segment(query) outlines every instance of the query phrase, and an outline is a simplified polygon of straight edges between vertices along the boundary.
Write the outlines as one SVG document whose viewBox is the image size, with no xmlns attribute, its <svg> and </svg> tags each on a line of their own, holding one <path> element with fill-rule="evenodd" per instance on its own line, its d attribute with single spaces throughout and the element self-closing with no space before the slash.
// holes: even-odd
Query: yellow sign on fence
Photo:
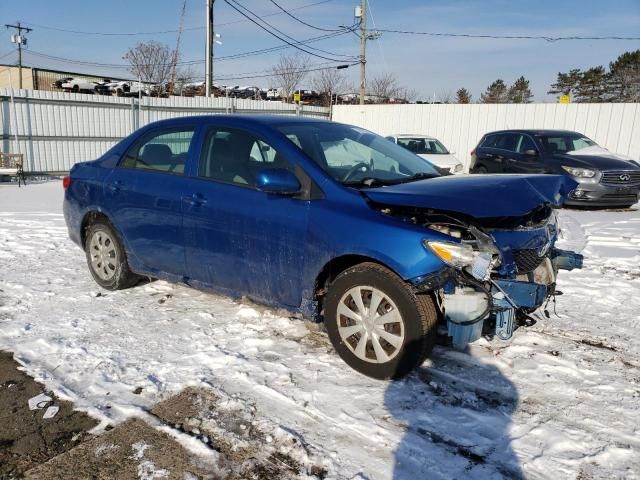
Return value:
<svg viewBox="0 0 640 480">
<path fill-rule="evenodd" d="M 571 102 L 571 97 L 568 95 L 561 95 L 559 98 L 559 103 L 566 104 L 572 103 Z"/>
<path fill-rule="evenodd" d="M 295 92 L 293 96 L 293 99 L 295 103 L 300 103 L 301 99 L 301 94 L 299 92 Z"/>
</svg>

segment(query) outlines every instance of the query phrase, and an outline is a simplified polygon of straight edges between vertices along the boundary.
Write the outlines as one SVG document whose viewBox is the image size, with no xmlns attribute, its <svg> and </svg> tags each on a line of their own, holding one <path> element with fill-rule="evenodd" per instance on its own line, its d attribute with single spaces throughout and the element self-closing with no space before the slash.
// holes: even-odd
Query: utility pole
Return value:
<svg viewBox="0 0 640 480">
<path fill-rule="evenodd" d="M 209 98 L 211 95 L 211 90 L 213 79 L 213 50 L 214 34 L 213 30 L 214 14 L 214 6 L 215 0 L 205 0 L 206 4 L 206 41 L 205 56 L 206 54 L 205 63 L 205 95 Z"/>
<path fill-rule="evenodd" d="M 17 35 L 12 35 L 12 43 L 18 44 L 18 57 L 19 79 L 19 89 L 22 89 L 23 85 L 22 80 L 22 46 L 27 44 L 26 39 L 22 34 L 22 32 L 29 33 L 32 29 L 21 26 L 20 22 L 15 22 L 18 24 L 14 25 L 5 24 L 6 29 L 13 28 L 17 30 Z"/>
<path fill-rule="evenodd" d="M 367 0 L 362 0 L 361 4 L 360 19 L 360 33 L 361 43 L 360 66 L 360 104 L 364 105 L 365 101 L 366 81 L 366 43 L 367 39 L 366 20 L 366 6 Z"/>
</svg>

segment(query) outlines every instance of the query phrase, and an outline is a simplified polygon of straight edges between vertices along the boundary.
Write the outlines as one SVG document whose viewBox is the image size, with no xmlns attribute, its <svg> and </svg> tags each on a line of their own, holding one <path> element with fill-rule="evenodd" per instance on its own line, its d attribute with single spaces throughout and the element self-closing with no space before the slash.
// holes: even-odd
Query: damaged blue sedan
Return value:
<svg viewBox="0 0 640 480">
<path fill-rule="evenodd" d="M 143 277 L 158 278 L 301 312 L 306 317 L 324 322 L 331 342 L 344 361 L 359 372 L 378 379 L 399 378 L 421 364 L 430 353 L 440 332 L 446 332 L 453 347 L 460 349 L 483 336 L 508 340 L 517 328 L 532 323 L 531 314 L 554 295 L 557 271 L 582 267 L 582 256 L 555 248 L 558 231 L 554 210 L 577 185 L 568 177 L 547 175 L 441 176 L 427 162 L 407 150 L 361 128 L 309 118 L 234 115 L 172 119 L 147 125 L 113 147 L 98 160 L 76 164 L 63 182 L 65 189 L 64 212 L 71 239 L 84 249 L 90 273 L 101 287 L 112 290 L 132 287 Z"/>
</svg>

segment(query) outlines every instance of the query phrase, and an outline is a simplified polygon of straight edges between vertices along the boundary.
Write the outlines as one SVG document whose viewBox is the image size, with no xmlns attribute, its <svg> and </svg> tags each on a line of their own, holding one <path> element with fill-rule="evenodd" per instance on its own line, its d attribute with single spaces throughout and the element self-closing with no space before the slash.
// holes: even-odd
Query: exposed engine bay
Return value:
<svg viewBox="0 0 640 480">
<path fill-rule="evenodd" d="M 509 341 L 517 327 L 532 325 L 535 321 L 530 314 L 560 293 L 556 289 L 556 275 L 560 269 L 569 270 L 582 267 L 583 255 L 555 248 L 559 231 L 555 211 L 547 204 L 543 204 L 521 217 L 476 218 L 456 212 L 397 206 L 371 205 L 382 213 L 416 225 L 436 231 L 451 238 L 450 242 L 429 241 L 424 243 L 448 266 L 436 273 L 412 280 L 416 293 L 432 293 L 440 310 L 442 322 L 455 349 L 460 349 L 483 336 Z"/>
</svg>

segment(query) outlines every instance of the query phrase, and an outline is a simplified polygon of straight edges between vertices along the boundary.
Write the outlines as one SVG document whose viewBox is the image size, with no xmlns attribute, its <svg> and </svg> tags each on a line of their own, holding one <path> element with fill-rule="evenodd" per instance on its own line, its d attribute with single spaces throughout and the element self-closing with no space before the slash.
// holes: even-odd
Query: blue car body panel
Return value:
<svg viewBox="0 0 640 480">
<path fill-rule="evenodd" d="M 384 214 L 372 204 L 389 204 L 442 210 L 479 218 L 521 216 L 542 205 L 560 205 L 572 187 L 567 178 L 558 176 L 449 176 L 382 188 L 351 189 L 337 182 L 274 127 L 291 122 L 324 122 L 290 117 L 235 116 L 195 117 L 168 120 L 147 125 L 116 145 L 98 160 L 77 164 L 71 171 L 72 182 L 65 195 L 64 212 L 71 239 L 82 246 L 83 224 L 87 215 L 98 212 L 108 217 L 122 238 L 131 268 L 135 272 L 236 295 L 247 295 L 269 304 L 296 310 L 312 316 L 318 276 L 330 262 L 349 256 L 368 258 L 386 265 L 407 282 L 444 270 L 447 266 L 424 245 L 425 240 L 452 241 L 452 237 Z M 314 185 L 317 195 L 307 199 L 265 193 L 256 189 L 197 177 L 198 162 L 206 129 L 213 126 L 241 129 L 258 136 L 279 152 Z M 129 147 L 141 136 L 153 130 L 188 125 L 196 128 L 188 154 L 183 176 L 118 167 L 118 163 Z M 555 240 L 555 233 L 544 226 L 532 229 L 493 231 L 493 236 L 504 257 L 503 263 L 510 264 L 509 248 L 544 248 Z M 504 276 L 513 276 L 515 271 L 504 268 Z"/>
</svg>

